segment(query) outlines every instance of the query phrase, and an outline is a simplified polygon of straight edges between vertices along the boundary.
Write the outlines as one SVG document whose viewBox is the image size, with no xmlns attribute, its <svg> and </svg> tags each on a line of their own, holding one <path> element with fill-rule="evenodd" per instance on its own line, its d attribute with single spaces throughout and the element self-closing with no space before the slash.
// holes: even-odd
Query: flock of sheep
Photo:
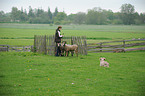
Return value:
<svg viewBox="0 0 145 96">
<path fill-rule="evenodd" d="M 77 53 L 76 54 L 77 57 L 78 55 L 78 45 L 74 44 L 75 45 L 69 45 L 65 43 L 67 42 L 63 42 L 60 47 L 61 50 L 64 55 L 65 53 L 67 57 L 68 56 L 70 51 L 72 54 L 73 57 L 73 52 Z M 106 60 L 105 62 L 106 58 L 102 58 L 104 57 L 100 58 L 100 66 L 107 67 L 109 67 L 109 64 Z"/>
</svg>

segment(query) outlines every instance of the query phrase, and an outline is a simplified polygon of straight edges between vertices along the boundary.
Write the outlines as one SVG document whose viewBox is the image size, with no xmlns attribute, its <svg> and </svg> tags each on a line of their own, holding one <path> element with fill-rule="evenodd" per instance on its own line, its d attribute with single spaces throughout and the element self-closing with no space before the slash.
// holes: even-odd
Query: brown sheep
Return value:
<svg viewBox="0 0 145 96">
<path fill-rule="evenodd" d="M 74 50 L 75 52 L 78 57 L 78 45 L 74 44 L 75 45 L 69 45 L 65 43 L 67 42 L 65 42 L 61 45 L 60 49 L 64 52 L 66 52 L 66 56 L 68 56 L 70 50 L 73 54 Z M 73 55 L 72 54 L 72 56 L 73 56 Z"/>
<path fill-rule="evenodd" d="M 125 49 L 117 49 L 113 50 L 115 52 L 113 53 L 117 53 L 124 52 L 125 54 Z"/>
</svg>

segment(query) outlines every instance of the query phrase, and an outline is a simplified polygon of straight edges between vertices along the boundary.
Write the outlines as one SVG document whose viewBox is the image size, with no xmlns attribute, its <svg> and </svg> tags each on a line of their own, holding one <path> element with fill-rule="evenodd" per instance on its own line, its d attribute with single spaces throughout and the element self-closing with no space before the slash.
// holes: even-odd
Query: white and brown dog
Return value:
<svg viewBox="0 0 145 96">
<path fill-rule="evenodd" d="M 105 62 L 106 58 L 100 58 L 100 66 L 109 67 L 109 63 L 106 61 Z"/>
</svg>

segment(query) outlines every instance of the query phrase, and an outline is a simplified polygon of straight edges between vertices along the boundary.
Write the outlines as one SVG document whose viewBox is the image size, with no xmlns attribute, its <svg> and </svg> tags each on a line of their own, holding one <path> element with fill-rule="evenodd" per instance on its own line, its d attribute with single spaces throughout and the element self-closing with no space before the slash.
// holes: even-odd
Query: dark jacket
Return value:
<svg viewBox="0 0 145 96">
<path fill-rule="evenodd" d="M 57 43 L 61 43 L 61 38 L 63 37 L 59 37 L 59 35 L 58 30 L 60 33 L 60 30 L 58 29 L 56 29 L 55 36 L 55 42 Z"/>
</svg>

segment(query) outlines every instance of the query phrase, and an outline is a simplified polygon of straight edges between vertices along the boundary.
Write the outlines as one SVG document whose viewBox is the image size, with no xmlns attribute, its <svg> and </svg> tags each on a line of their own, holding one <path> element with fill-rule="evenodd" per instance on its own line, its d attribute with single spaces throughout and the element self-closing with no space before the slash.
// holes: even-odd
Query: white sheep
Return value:
<svg viewBox="0 0 145 96">
<path fill-rule="evenodd" d="M 106 61 L 105 62 L 106 58 L 100 58 L 100 66 L 109 67 L 109 63 Z"/>
</svg>

